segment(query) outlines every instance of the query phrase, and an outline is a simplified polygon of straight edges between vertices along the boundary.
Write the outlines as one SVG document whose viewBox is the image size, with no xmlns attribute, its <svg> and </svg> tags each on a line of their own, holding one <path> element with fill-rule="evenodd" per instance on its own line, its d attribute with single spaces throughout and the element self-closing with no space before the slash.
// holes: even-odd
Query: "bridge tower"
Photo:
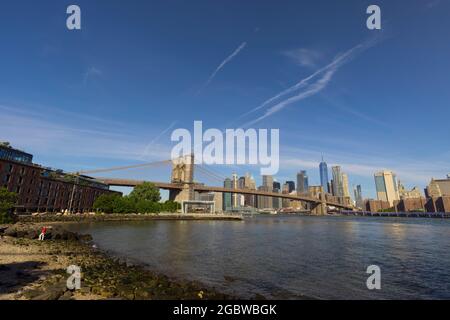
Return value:
<svg viewBox="0 0 450 320">
<path fill-rule="evenodd" d="M 327 213 L 327 209 L 325 193 L 323 192 L 322 191 L 319 195 L 320 202 L 312 205 L 311 210 L 311 212 L 315 215 L 326 215 Z"/>
<path fill-rule="evenodd" d="M 171 190 L 169 195 L 169 199 L 180 203 L 183 201 L 194 200 L 194 192 L 193 188 L 194 178 L 194 156 L 192 153 L 191 155 L 183 156 L 172 160 L 172 166 L 171 183 L 183 185 L 181 190 Z"/>
</svg>

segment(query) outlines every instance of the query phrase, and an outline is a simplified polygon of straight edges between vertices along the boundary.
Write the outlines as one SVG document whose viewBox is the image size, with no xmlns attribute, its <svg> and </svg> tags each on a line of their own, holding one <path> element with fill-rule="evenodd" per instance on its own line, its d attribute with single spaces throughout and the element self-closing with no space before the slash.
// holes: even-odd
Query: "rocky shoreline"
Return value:
<svg viewBox="0 0 450 320">
<path fill-rule="evenodd" d="M 86 300 L 109 299 L 142 300 L 175 300 L 208 299 L 220 300 L 236 298 L 229 295 L 218 292 L 197 282 L 171 279 L 166 276 L 152 272 L 141 266 L 131 265 L 120 259 L 111 257 L 92 247 L 91 235 L 82 235 L 65 230 L 62 225 L 52 225 L 48 230 L 45 241 L 37 241 L 42 224 L 18 223 L 14 225 L 0 226 L 0 300 Z M 81 290 L 68 290 L 66 282 L 69 275 L 66 270 L 69 265 L 75 265 L 81 267 Z"/>
</svg>

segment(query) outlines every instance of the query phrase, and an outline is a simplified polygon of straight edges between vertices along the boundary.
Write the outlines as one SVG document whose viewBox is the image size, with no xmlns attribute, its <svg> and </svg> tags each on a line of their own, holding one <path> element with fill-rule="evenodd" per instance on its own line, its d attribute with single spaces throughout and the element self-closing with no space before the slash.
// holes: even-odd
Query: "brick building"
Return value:
<svg viewBox="0 0 450 320">
<path fill-rule="evenodd" d="M 370 199 L 365 201 L 365 210 L 368 211 L 373 212 L 377 212 L 388 209 L 391 207 L 388 201 L 378 200 L 374 200 Z"/>
<path fill-rule="evenodd" d="M 0 145 L 0 188 L 5 187 L 9 191 L 17 193 L 18 199 L 15 209 L 16 213 L 49 212 L 63 212 L 67 210 L 73 212 L 88 212 L 92 210 L 93 204 L 96 198 L 101 195 L 107 193 L 112 193 L 121 194 L 121 193 L 109 190 L 109 186 L 98 182 L 91 178 L 86 176 L 75 176 L 66 174 L 59 170 L 54 170 L 37 165 L 32 163 L 32 155 L 26 153 L 12 148 L 6 145 Z"/>
</svg>

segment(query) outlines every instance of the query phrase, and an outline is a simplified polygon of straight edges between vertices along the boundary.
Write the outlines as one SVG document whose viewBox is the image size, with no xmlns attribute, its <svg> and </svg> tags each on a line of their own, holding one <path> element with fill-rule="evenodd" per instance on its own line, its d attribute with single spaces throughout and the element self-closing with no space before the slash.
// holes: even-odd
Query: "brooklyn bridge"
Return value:
<svg viewBox="0 0 450 320">
<path fill-rule="evenodd" d="M 332 207 L 343 210 L 353 210 L 354 208 L 350 205 L 328 200 L 325 193 L 317 193 L 316 197 L 306 194 L 289 194 L 263 191 L 241 188 L 227 188 L 219 186 L 210 186 L 194 181 L 194 172 L 197 171 L 216 181 L 223 183 L 225 178 L 210 169 L 195 163 L 193 155 L 173 159 L 130 166 L 117 167 L 102 169 L 84 171 L 80 171 L 75 174 L 80 175 L 95 175 L 103 173 L 138 168 L 165 165 L 172 165 L 171 182 L 166 182 L 116 178 L 111 178 L 95 177 L 96 180 L 110 186 L 129 187 L 134 187 L 145 182 L 151 182 L 157 189 L 169 190 L 169 199 L 179 202 L 195 200 L 195 193 L 212 193 L 251 195 L 285 199 L 298 201 L 308 204 L 313 214 L 326 214 L 328 209 Z"/>
</svg>

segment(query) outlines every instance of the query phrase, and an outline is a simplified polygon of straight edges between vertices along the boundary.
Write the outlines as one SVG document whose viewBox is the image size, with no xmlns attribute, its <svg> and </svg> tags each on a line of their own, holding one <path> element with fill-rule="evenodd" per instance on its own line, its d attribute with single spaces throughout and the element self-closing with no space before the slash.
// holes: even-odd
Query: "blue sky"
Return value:
<svg viewBox="0 0 450 320">
<path fill-rule="evenodd" d="M 194 120 L 202 120 L 205 128 L 235 128 L 248 125 L 255 128 L 280 128 L 281 169 L 277 177 L 278 181 L 295 180 L 296 171 L 307 170 L 312 184 L 319 184 L 318 166 L 322 153 L 329 166 L 339 164 L 349 175 L 350 185 L 362 184 L 364 196 L 375 197 L 373 172 L 384 169 L 394 170 L 407 187 L 424 187 L 432 177 L 443 177 L 450 172 L 449 124 L 450 112 L 450 1 L 231 1 L 26 1 L 19 0 L 2 3 L 0 14 L 0 38 L 2 42 L 0 57 L 0 139 L 33 153 L 36 162 L 70 171 L 139 163 L 170 158 L 170 134 L 174 128 L 192 129 Z M 82 31 L 70 31 L 65 27 L 66 7 L 77 3 L 82 9 Z M 170 170 L 166 168 L 114 173 L 118 175 L 155 180 L 168 180 Z M 377 3 L 382 9 L 382 31 L 366 29 L 366 6 Z M 250 169 L 256 177 L 258 168 L 216 167 L 216 171 L 228 176 L 234 171 L 242 175 Z M 294 86 L 318 72 L 303 88 Z"/>
</svg>

